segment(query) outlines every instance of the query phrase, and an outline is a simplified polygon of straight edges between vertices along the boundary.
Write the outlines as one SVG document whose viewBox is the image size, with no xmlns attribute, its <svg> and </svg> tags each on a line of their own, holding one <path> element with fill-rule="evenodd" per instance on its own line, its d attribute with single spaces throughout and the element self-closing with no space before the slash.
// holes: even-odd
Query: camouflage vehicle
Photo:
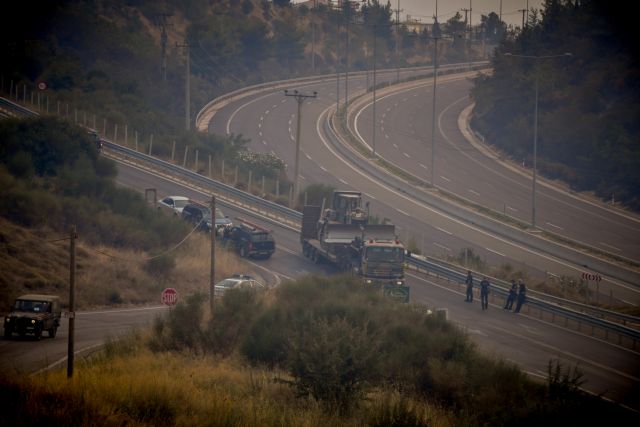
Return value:
<svg viewBox="0 0 640 427">
<path fill-rule="evenodd" d="M 30 294 L 18 297 L 13 304 L 11 313 L 4 317 L 4 335 L 5 339 L 10 339 L 13 333 L 17 333 L 22 337 L 28 334 L 33 334 L 37 340 L 41 339 L 43 331 L 47 331 L 50 338 L 54 338 L 60 323 L 61 314 L 60 301 L 58 296 Z"/>
</svg>

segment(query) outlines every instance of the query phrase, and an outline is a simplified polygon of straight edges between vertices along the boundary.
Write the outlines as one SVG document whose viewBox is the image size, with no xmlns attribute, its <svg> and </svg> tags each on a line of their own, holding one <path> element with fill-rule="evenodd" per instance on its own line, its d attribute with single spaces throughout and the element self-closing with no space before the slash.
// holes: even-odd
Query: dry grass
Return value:
<svg viewBox="0 0 640 427">
<path fill-rule="evenodd" d="M 185 295 L 198 291 L 209 292 L 210 244 L 207 236 L 195 232 L 185 243 L 170 253 L 175 257 L 176 265 L 170 273 L 165 275 L 155 275 L 146 270 L 147 259 L 153 254 L 128 249 L 86 245 L 79 234 L 77 245 L 76 305 L 79 311 L 97 307 L 160 303 L 161 290 L 169 286 L 177 289 L 180 294 Z M 54 241 L 68 237 L 47 229 L 30 229 L 18 226 L 0 217 L 0 272 L 0 307 L 7 309 L 16 296 L 27 293 L 39 293 L 59 295 L 65 306 L 68 302 L 69 288 L 69 240 Z M 251 274 L 261 279 L 260 275 L 248 264 L 234 254 L 218 246 L 216 252 L 216 281 L 237 273 Z"/>
<path fill-rule="evenodd" d="M 43 406 L 43 401 L 56 400 L 59 407 L 74 407 L 74 418 L 83 422 L 89 419 L 96 425 L 157 425 L 196 426 L 200 425 L 267 426 L 355 426 L 376 424 L 385 425 L 398 414 L 398 407 L 418 416 L 423 425 L 438 426 L 451 426 L 452 417 L 444 411 L 423 402 L 411 401 L 394 392 L 380 391 L 372 393 L 354 413 L 344 416 L 328 413 L 313 400 L 295 395 L 294 391 L 282 381 L 288 378 L 284 372 L 248 367 L 237 358 L 223 359 L 171 353 L 153 353 L 140 347 L 133 355 L 123 356 L 116 355 L 106 356 L 78 368 L 73 379 L 68 381 L 64 371 L 45 373 L 27 380 L 19 378 L 22 387 L 29 388 L 28 398 L 19 403 L 14 416 L 35 419 L 50 409 Z"/>
</svg>

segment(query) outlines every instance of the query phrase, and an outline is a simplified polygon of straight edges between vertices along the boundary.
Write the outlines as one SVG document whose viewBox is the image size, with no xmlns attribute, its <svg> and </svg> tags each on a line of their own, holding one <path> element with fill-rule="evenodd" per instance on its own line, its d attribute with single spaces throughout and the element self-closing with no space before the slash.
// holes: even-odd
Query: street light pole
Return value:
<svg viewBox="0 0 640 427">
<path fill-rule="evenodd" d="M 438 2 L 436 1 L 435 8 L 433 36 L 434 42 L 434 55 L 433 60 L 434 64 L 433 79 L 433 91 L 432 114 L 431 151 L 431 185 L 435 187 L 435 138 L 436 116 L 435 112 L 436 110 L 436 99 L 437 77 L 437 51 L 438 41 L 440 37 L 440 33 L 438 21 Z"/>
<path fill-rule="evenodd" d="M 289 96 L 294 97 L 297 102 L 297 114 L 296 137 L 296 148 L 294 168 L 294 189 L 293 200 L 297 199 L 299 192 L 299 164 L 300 142 L 300 134 L 302 110 L 301 109 L 302 103 L 308 98 L 316 98 L 318 93 L 314 91 L 312 94 L 307 94 L 299 93 L 296 89 L 291 93 L 285 89 L 284 92 L 285 96 Z"/>
<path fill-rule="evenodd" d="M 532 55 L 520 55 L 509 53 L 504 53 L 504 56 L 535 60 L 535 65 L 534 101 L 533 146 L 533 160 L 532 183 L 532 221 L 531 219 L 532 228 L 536 228 L 536 204 L 537 182 L 537 148 L 538 126 L 538 111 L 539 89 L 539 78 L 538 61 L 542 59 L 552 59 L 554 58 L 569 57 L 573 55 L 571 53 L 567 53 L 555 55 L 538 56 Z"/>
</svg>

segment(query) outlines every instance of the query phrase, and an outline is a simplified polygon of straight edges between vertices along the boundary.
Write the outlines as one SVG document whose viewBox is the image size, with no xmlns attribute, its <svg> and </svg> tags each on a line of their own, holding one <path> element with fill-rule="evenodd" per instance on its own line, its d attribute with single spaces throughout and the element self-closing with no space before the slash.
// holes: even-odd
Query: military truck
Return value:
<svg viewBox="0 0 640 427">
<path fill-rule="evenodd" d="M 238 254 L 242 257 L 249 258 L 259 258 L 268 259 L 275 251 L 275 241 L 272 231 L 249 221 L 241 217 L 235 217 L 239 225 L 223 229 L 222 243 L 233 247 Z"/>
<path fill-rule="evenodd" d="M 15 300 L 10 313 L 4 318 L 4 335 L 5 339 L 11 338 L 13 333 L 17 333 L 22 337 L 28 334 L 32 334 L 37 340 L 41 339 L 43 331 L 47 331 L 50 338 L 54 338 L 60 324 L 61 312 L 59 296 L 32 294 L 28 294 L 19 297 Z"/>
<path fill-rule="evenodd" d="M 302 251 L 305 256 L 315 262 L 326 261 L 342 271 L 348 271 L 360 277 L 365 285 L 382 289 L 385 295 L 402 302 L 409 302 L 409 288 L 404 281 L 404 247 L 395 234 L 395 226 L 391 224 L 369 224 L 368 205 L 362 208 L 362 196 L 358 191 L 334 191 L 330 208 L 326 209 L 322 206 L 304 205 L 301 235 Z"/>
</svg>

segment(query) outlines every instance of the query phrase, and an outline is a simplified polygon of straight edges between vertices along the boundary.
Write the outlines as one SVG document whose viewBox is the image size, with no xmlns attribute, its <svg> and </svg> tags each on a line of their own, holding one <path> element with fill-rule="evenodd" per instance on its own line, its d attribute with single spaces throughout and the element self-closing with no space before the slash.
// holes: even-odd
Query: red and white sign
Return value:
<svg viewBox="0 0 640 427">
<path fill-rule="evenodd" d="M 169 306 L 172 306 L 176 304 L 178 300 L 178 292 L 173 288 L 167 288 L 162 291 L 161 298 L 162 303 Z"/>
<path fill-rule="evenodd" d="M 599 282 L 603 279 L 602 278 L 599 274 L 593 273 L 586 272 L 582 273 L 582 279 L 589 281 L 594 281 Z"/>
<path fill-rule="evenodd" d="M 38 89 L 41 90 L 46 90 L 47 88 L 47 84 L 44 82 L 39 82 L 37 85 Z"/>
</svg>

